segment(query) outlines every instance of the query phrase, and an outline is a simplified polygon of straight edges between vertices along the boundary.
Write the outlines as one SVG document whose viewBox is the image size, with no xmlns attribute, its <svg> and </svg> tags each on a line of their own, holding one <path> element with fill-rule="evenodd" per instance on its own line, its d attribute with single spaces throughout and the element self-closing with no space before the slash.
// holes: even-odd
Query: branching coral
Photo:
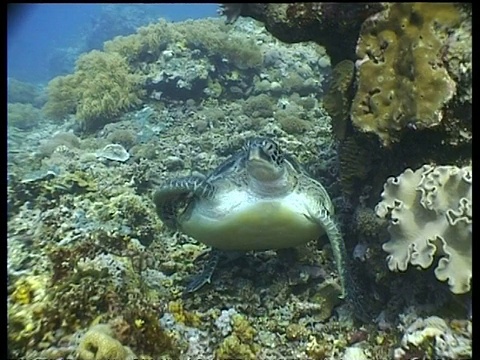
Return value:
<svg viewBox="0 0 480 360">
<path fill-rule="evenodd" d="M 77 115 L 79 119 L 83 121 L 86 129 L 94 128 L 118 116 L 124 111 L 135 105 L 140 104 L 140 99 L 141 93 L 139 89 L 140 79 L 137 75 L 131 73 L 125 59 L 116 53 L 109 54 L 98 51 L 92 51 L 79 58 L 76 65 L 76 76 L 80 79 L 79 84 L 80 99 L 77 108 Z"/>
<path fill-rule="evenodd" d="M 166 48 L 167 44 L 173 41 L 176 34 L 172 25 L 163 19 L 158 20 L 160 21 L 139 28 L 135 34 L 124 36 L 118 36 L 104 43 L 104 51 L 108 53 L 118 53 L 128 61 L 130 65 L 138 64 L 141 61 L 153 60 Z"/>
<path fill-rule="evenodd" d="M 179 33 L 181 33 L 185 42 L 192 48 L 204 48 L 210 56 L 228 60 L 230 62 L 239 69 L 257 68 L 263 64 L 263 55 L 260 47 L 254 41 L 243 36 L 236 35 L 228 31 L 228 27 L 224 25 L 219 25 L 208 20 L 201 21 L 187 21 L 176 27 Z"/>
<path fill-rule="evenodd" d="M 389 178 L 384 186 L 382 196 L 383 200 L 377 205 L 376 212 L 380 217 L 389 219 L 389 232 L 392 238 L 383 245 L 383 249 L 390 254 L 387 258 L 389 269 L 393 271 L 397 270 L 405 271 L 409 263 L 426 269 L 432 265 L 435 255 L 440 257 L 435 272 L 437 279 L 448 282 L 450 289 L 453 293 L 459 294 L 468 292 L 471 288 L 472 266 L 472 174 L 471 165 L 460 168 L 453 166 L 437 166 L 426 165 L 415 171 L 408 169 L 397 178 Z"/>
<path fill-rule="evenodd" d="M 76 110 L 76 106 L 80 95 L 77 91 L 78 79 L 75 75 L 67 75 L 65 76 L 60 76 L 55 78 L 50 81 L 47 88 L 48 100 L 46 104 L 44 105 L 43 110 L 46 116 L 55 120 L 62 120 L 70 114 L 74 114 Z"/>
<path fill-rule="evenodd" d="M 452 98 L 456 90 L 455 82 L 448 73 L 441 55 L 446 43 L 447 35 L 451 28 L 457 26 L 460 20 L 460 12 L 456 5 L 445 3 L 398 3 L 390 5 L 389 9 L 368 19 L 362 27 L 357 49 L 358 89 L 353 101 L 351 113 L 353 123 L 361 130 L 376 133 L 385 145 L 398 140 L 401 131 L 406 128 L 429 128 L 437 125 L 442 121 L 444 105 Z"/>
<path fill-rule="evenodd" d="M 48 88 L 49 99 L 44 108 L 45 113 L 55 119 L 61 119 L 70 113 L 76 113 L 77 118 L 82 122 L 86 130 L 95 129 L 113 120 L 131 107 L 139 104 L 142 93 L 140 89 L 141 78 L 137 75 L 132 73 L 125 59 L 117 53 L 106 53 L 95 50 L 81 56 L 76 63 L 76 70 L 74 74 L 56 78 L 51 81 Z"/>
</svg>

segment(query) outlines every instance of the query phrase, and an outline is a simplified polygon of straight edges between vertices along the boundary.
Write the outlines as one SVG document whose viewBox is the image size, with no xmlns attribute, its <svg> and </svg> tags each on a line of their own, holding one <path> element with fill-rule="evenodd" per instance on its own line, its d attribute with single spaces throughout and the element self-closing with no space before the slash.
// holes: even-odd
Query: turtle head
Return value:
<svg viewBox="0 0 480 360">
<path fill-rule="evenodd" d="M 246 167 L 249 174 L 258 181 L 272 181 L 277 180 L 283 176 L 285 172 L 284 161 L 284 157 L 282 152 L 277 143 L 268 138 L 255 138 L 248 141 L 246 147 Z"/>
</svg>

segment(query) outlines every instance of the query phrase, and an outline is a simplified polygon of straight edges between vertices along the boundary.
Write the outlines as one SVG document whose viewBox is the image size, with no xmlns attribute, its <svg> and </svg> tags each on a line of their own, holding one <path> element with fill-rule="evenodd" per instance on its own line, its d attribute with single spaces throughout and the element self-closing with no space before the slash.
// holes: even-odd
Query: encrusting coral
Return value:
<svg viewBox="0 0 480 360">
<path fill-rule="evenodd" d="M 425 165 L 415 171 L 408 169 L 397 178 L 392 177 L 387 180 L 382 195 L 383 200 L 376 206 L 376 212 L 378 216 L 389 219 L 389 232 L 392 238 L 382 246 L 389 254 L 387 258 L 389 269 L 393 271 L 397 270 L 405 271 L 409 263 L 426 269 L 431 266 L 436 256 L 440 257 L 435 272 L 436 277 L 441 281 L 448 281 L 451 291 L 456 294 L 467 293 L 471 289 L 472 266 L 472 171 L 471 166 L 462 167 Z"/>
</svg>

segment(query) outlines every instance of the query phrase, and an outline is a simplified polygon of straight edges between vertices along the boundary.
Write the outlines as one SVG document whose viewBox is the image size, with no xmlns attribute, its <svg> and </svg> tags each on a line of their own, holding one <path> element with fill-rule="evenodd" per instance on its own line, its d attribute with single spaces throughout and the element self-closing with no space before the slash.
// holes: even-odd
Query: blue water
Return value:
<svg viewBox="0 0 480 360">
<path fill-rule="evenodd" d="M 218 4 L 158 4 L 154 5 L 146 4 L 132 5 L 110 4 L 26 4 L 8 6 L 8 45 L 7 50 L 8 68 L 8 75 L 22 81 L 37 83 L 47 82 L 52 78 L 70 71 L 74 61 L 79 53 L 101 47 L 102 41 L 117 35 L 125 35 L 133 32 L 138 26 L 145 25 L 161 17 L 171 21 L 179 21 L 206 17 L 217 16 Z"/>
</svg>

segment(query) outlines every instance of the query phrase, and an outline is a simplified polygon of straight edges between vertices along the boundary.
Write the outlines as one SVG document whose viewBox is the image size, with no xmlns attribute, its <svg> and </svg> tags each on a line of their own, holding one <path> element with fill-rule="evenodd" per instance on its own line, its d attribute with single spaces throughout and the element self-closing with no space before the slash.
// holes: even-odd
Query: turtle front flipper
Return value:
<svg viewBox="0 0 480 360">
<path fill-rule="evenodd" d="M 187 177 L 172 179 L 155 191 L 153 198 L 157 214 L 164 223 L 169 227 L 173 229 L 178 229 L 178 225 L 177 218 L 186 208 L 191 201 L 193 197 L 211 197 L 214 193 L 214 187 L 201 176 L 191 176 Z"/>
<path fill-rule="evenodd" d="M 307 216 L 317 223 L 323 228 L 329 239 L 332 249 L 337 270 L 339 274 L 342 291 L 342 299 L 349 295 L 349 268 L 347 262 L 347 254 L 343 238 L 335 222 L 325 209 L 320 209 L 317 214 Z"/>
</svg>

